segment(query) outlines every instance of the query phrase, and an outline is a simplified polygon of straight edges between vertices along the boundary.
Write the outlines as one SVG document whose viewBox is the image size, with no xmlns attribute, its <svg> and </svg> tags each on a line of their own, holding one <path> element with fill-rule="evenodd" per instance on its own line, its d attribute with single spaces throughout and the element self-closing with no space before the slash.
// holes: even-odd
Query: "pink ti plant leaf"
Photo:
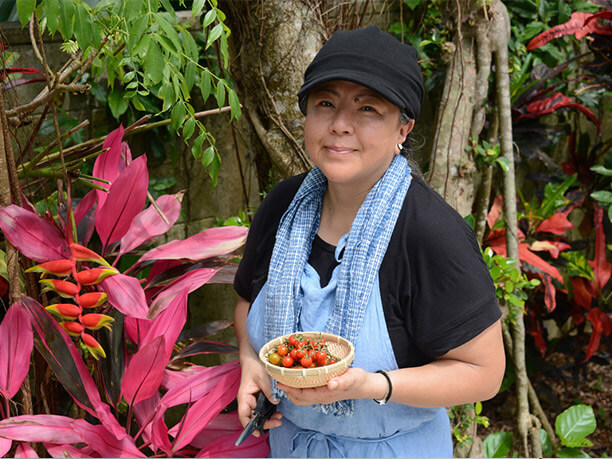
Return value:
<svg viewBox="0 0 612 459">
<path fill-rule="evenodd" d="M 196 454 L 195 458 L 233 458 L 256 457 L 266 457 L 270 451 L 267 440 L 267 436 L 262 436 L 256 437 L 252 435 L 237 447 L 235 443 L 241 433 L 242 429 L 236 431 L 213 440 L 206 445 Z"/>
<path fill-rule="evenodd" d="M 102 457 L 123 458 L 139 458 L 146 457 L 136 446 L 132 437 L 126 436 L 121 439 L 117 439 L 108 431 L 104 425 L 94 425 L 84 422 L 74 426 L 74 429 L 80 433 L 83 438 L 85 443 Z"/>
<path fill-rule="evenodd" d="M 121 245 L 120 254 L 126 253 L 138 247 L 145 242 L 152 238 L 166 233 L 174 224 L 179 217 L 181 204 L 179 199 L 175 196 L 171 195 L 162 195 L 156 202 L 158 206 L 164 214 L 169 223 L 165 222 L 157 210 L 151 205 L 145 210 L 139 213 L 132 221 L 128 231 L 121 239 Z"/>
<path fill-rule="evenodd" d="M 127 163 L 121 154 L 121 148 L 124 129 L 121 124 L 117 129 L 108 134 L 103 144 L 103 149 L 106 150 L 97 157 L 93 169 L 93 176 L 107 181 L 112 184 L 119 174 L 126 167 Z M 99 208 L 105 203 L 107 196 L 107 192 L 100 190 L 95 190 Z M 99 181 L 93 182 L 108 189 L 109 184 Z"/>
<path fill-rule="evenodd" d="M 15 441 L 34 442 L 63 443 L 78 443 L 83 441 L 83 437 L 74 429 L 75 420 L 66 416 L 38 414 L 40 415 L 23 415 L 10 418 L 0 421 L 0 438 L 10 439 Z M 82 419 L 77 421 L 84 422 Z"/>
<path fill-rule="evenodd" d="M 37 458 L 39 457 L 37 453 L 35 451 L 29 444 L 30 443 L 20 442 L 17 447 L 16 450 L 15 454 L 15 458 Z"/>
<path fill-rule="evenodd" d="M 187 316 L 187 305 L 188 289 L 185 288 L 178 294 L 164 311 L 156 317 L 140 345 L 145 346 L 159 336 L 165 337 L 165 353 L 163 357 L 164 362 L 169 360 L 176 341 L 182 330 L 186 322 Z"/>
<path fill-rule="evenodd" d="M 83 245 L 87 245 L 95 229 L 96 199 L 97 198 L 96 193 L 99 190 L 91 190 L 80 200 L 74 211 L 75 222 L 77 226 L 78 238 Z"/>
<path fill-rule="evenodd" d="M 30 357 L 33 346 L 33 336 L 32 329 L 27 311 L 22 307 L 20 303 L 16 302 L 8 310 L 0 326 L 0 394 L 6 398 L 10 399 L 16 394 L 28 373 L 30 365 Z"/>
<path fill-rule="evenodd" d="M 103 205 L 99 207 L 96 216 L 96 229 L 105 248 L 110 244 L 119 240 L 126 234 L 134 218 L 141 212 L 146 200 L 148 185 L 147 157 L 143 155 L 132 162 L 117 178 L 112 184 L 106 200 Z"/>
<path fill-rule="evenodd" d="M 8 453 L 12 446 L 12 440 L 5 438 L 4 438 L 0 436 L 0 457 L 4 457 Z"/>
<path fill-rule="evenodd" d="M 133 277 L 122 274 L 116 274 L 102 280 L 99 285 L 102 291 L 107 294 L 109 303 L 118 310 L 129 317 L 144 319 L 148 317 L 149 310 L 143 289 L 138 279 Z"/>
<path fill-rule="evenodd" d="M 54 260 L 70 258 L 70 251 L 66 240 L 59 229 L 50 222 L 27 210 L 15 205 L 10 205 L 0 210 L 0 228 L 9 242 L 28 258 L 39 263 Z"/>
<path fill-rule="evenodd" d="M 68 444 L 59 444 L 44 443 L 45 448 L 51 457 L 64 459 L 69 457 L 76 458 L 92 458 L 98 456 L 92 448 L 86 447 L 78 448 Z"/>
<path fill-rule="evenodd" d="M 142 436 L 145 442 L 150 442 L 152 450 L 161 449 L 170 457 L 172 447 L 168 437 L 168 429 L 164 421 L 163 417 L 154 418 L 159 405 L 160 399 L 159 393 L 153 394 L 153 396 L 134 405 L 133 410 L 140 426 L 144 426 Z"/>
<path fill-rule="evenodd" d="M 159 336 L 144 346 L 133 356 L 128 364 L 123 377 L 121 385 L 122 393 L 125 398 L 128 405 L 133 405 L 154 395 L 160 386 L 168 359 L 164 359 L 165 352 L 165 341 L 164 336 Z"/>
<path fill-rule="evenodd" d="M 138 264 L 148 260 L 172 260 L 176 259 L 199 260 L 224 255 L 233 252 L 243 245 L 248 232 L 248 228 L 240 226 L 227 226 L 207 229 L 182 241 L 175 240 L 151 250 L 146 253 L 139 259 Z"/>
</svg>

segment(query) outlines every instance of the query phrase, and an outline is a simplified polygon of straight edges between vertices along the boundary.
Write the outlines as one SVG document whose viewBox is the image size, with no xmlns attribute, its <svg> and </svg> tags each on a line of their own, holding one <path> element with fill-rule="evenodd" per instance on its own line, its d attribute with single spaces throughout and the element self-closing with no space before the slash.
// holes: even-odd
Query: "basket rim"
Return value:
<svg viewBox="0 0 612 459">
<path fill-rule="evenodd" d="M 348 340 L 338 335 L 317 331 L 299 331 L 280 336 L 273 339 L 264 344 L 259 352 L 259 359 L 264 365 L 268 373 L 273 373 L 277 375 L 296 377 L 298 376 L 311 377 L 326 374 L 333 373 L 340 369 L 347 367 L 354 358 L 354 345 Z M 273 345 L 280 344 L 285 338 L 298 333 L 304 335 L 316 335 L 324 337 L 328 340 L 333 340 L 332 342 L 348 346 L 349 350 L 348 354 L 343 358 L 334 364 L 313 368 L 289 368 L 281 367 L 272 364 L 265 359 L 265 356 Z"/>
</svg>

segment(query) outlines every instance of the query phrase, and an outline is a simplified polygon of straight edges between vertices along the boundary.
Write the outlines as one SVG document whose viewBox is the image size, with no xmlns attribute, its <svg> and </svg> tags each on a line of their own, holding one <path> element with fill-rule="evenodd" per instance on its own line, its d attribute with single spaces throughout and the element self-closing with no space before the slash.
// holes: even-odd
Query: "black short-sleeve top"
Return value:
<svg viewBox="0 0 612 459">
<path fill-rule="evenodd" d="M 399 368 L 420 366 L 467 342 L 498 320 L 502 315 L 496 299 L 494 286 L 474 233 L 464 219 L 418 176 L 414 176 L 410 185 L 379 271 L 379 287 L 386 324 Z M 243 256 L 234 281 L 235 290 L 244 299 L 253 302 L 266 281 L 276 233 L 280 220 L 305 177 L 301 174 L 281 182 L 266 195 L 252 221 Z M 314 246 L 309 262 L 319 273 L 322 280 L 328 277 L 335 264 L 333 250 L 318 241 Z"/>
</svg>

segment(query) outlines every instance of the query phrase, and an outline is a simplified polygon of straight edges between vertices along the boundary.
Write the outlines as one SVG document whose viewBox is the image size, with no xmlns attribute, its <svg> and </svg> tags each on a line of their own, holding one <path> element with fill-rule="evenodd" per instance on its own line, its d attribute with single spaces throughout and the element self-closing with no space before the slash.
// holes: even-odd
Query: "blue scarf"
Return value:
<svg viewBox="0 0 612 459">
<path fill-rule="evenodd" d="M 411 180 L 411 170 L 404 156 L 395 155 L 387 171 L 368 193 L 353 222 L 346 243 L 338 277 L 334 308 L 323 331 L 341 336 L 354 343 L 357 338 L 376 278 Z M 310 254 L 313 240 L 319 227 L 322 202 L 327 186 L 327 179 L 319 168 L 314 168 L 307 175 L 280 222 L 268 272 L 265 314 L 265 341 L 297 331 L 302 304 L 301 277 Z M 328 405 L 316 405 L 325 413 L 331 412 L 338 416 L 349 415 L 353 412 L 354 400 L 344 400 Z M 276 397 L 284 396 L 273 381 L 273 390 Z"/>
</svg>

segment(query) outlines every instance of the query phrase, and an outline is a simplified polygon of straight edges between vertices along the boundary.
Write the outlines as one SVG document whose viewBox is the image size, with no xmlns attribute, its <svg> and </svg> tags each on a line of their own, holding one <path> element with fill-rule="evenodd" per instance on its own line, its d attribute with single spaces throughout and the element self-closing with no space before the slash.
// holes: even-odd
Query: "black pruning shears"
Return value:
<svg viewBox="0 0 612 459">
<path fill-rule="evenodd" d="M 246 426 L 235 443 L 235 446 L 238 446 L 248 438 L 254 431 L 259 430 L 261 434 L 266 434 L 269 430 L 263 428 L 264 423 L 273 413 L 276 409 L 276 405 L 270 402 L 267 398 L 264 393 L 260 391 L 258 396 L 256 408 L 255 408 L 252 419 Z"/>
</svg>

